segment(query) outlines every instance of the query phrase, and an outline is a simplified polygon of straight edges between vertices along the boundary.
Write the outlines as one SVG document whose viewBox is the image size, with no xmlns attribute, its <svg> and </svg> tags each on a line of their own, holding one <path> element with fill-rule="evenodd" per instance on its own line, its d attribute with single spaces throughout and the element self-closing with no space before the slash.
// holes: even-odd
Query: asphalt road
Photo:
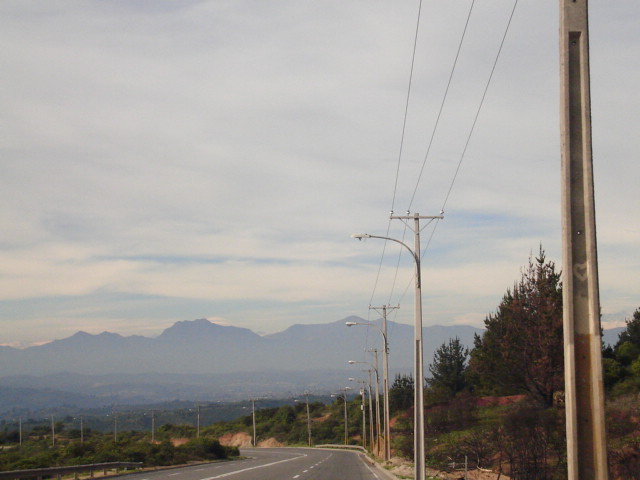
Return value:
<svg viewBox="0 0 640 480">
<path fill-rule="evenodd" d="M 126 476 L 127 480 L 215 480 L 220 479 L 243 480 L 385 480 L 384 476 L 374 468 L 366 464 L 359 453 L 346 451 L 299 448 L 274 448 L 270 449 L 242 449 L 241 454 L 249 458 L 244 460 L 207 464 L 157 471 L 152 471 Z"/>
</svg>

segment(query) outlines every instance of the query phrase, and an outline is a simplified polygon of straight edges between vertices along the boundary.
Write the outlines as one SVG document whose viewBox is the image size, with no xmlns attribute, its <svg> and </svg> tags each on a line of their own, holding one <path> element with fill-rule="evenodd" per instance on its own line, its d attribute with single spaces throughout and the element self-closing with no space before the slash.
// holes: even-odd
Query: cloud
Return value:
<svg viewBox="0 0 640 480">
<path fill-rule="evenodd" d="M 179 3 L 70 1 L 41 4 L 7 1 L 0 4 L 0 59 L 5 66 L 0 97 L 0 183 L 0 319 L 4 342 L 47 340 L 76 330 L 156 333 L 178 319 L 209 317 L 261 331 L 273 331 L 294 323 L 329 321 L 351 314 L 366 315 L 370 300 L 396 303 L 412 280 L 412 264 L 403 256 L 396 278 L 397 253 L 385 258 L 378 278 L 382 243 L 360 244 L 349 238 L 351 232 L 387 233 L 389 207 L 431 215 L 439 213 L 461 158 L 461 168 L 425 257 L 429 323 L 455 323 L 491 312 L 540 243 L 560 265 L 560 188 L 559 173 L 557 3 L 550 0 L 519 5 L 465 156 L 463 149 L 512 4 L 505 0 L 476 6 L 421 180 L 417 182 L 467 14 L 468 4 L 424 5 L 401 161 L 399 154 L 417 8 L 409 2 L 192 1 Z M 640 232 L 636 195 L 638 100 L 634 93 L 639 40 L 633 20 L 639 7 L 632 2 L 590 2 L 594 160 L 603 312 L 630 312 L 637 307 L 637 248 Z M 394 221 L 388 234 L 403 237 L 403 224 Z M 403 308 L 398 318 L 411 323 L 410 309 Z M 432 231 L 432 225 L 422 233 L 425 244 Z"/>
</svg>

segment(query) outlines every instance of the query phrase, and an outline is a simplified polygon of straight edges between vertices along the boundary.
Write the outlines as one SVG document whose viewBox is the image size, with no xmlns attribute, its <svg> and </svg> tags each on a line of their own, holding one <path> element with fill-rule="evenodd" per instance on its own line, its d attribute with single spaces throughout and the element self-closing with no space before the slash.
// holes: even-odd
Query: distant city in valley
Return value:
<svg viewBox="0 0 640 480">
<path fill-rule="evenodd" d="M 308 325 L 294 325 L 279 333 L 261 336 L 248 329 L 219 325 L 204 319 L 177 322 L 157 337 L 127 336 L 106 332 L 95 335 L 79 332 L 70 337 L 21 350 L 9 347 L 0 347 L 0 415 L 4 416 L 66 405 L 81 408 L 98 408 L 107 405 L 136 405 L 176 401 L 210 402 L 215 401 L 233 402 L 253 397 L 280 398 L 291 397 L 309 391 L 319 395 L 328 394 L 344 386 L 350 377 L 364 378 L 375 361 L 372 353 L 365 353 L 365 349 L 381 351 L 380 333 L 375 329 L 367 334 L 364 328 L 349 328 L 344 324 L 349 321 L 366 322 L 361 317 L 348 317 L 332 323 Z M 389 321 L 388 332 L 390 348 L 389 359 L 391 378 L 397 374 L 411 374 L 413 362 L 412 350 L 413 326 Z M 464 346 L 472 347 L 474 335 L 483 332 L 478 327 L 458 326 L 425 326 L 425 365 L 429 365 L 437 348 L 452 338 L 459 338 Z M 605 330 L 604 342 L 614 343 L 621 328 Z M 364 363 L 348 365 L 349 359 Z"/>
</svg>

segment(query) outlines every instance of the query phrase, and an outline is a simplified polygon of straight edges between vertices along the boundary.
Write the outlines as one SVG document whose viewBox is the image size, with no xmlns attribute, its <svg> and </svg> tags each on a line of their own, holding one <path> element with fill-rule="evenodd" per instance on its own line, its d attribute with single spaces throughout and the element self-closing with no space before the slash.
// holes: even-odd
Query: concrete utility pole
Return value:
<svg viewBox="0 0 640 480">
<path fill-rule="evenodd" d="M 565 391 L 568 474 L 568 480 L 608 479 L 607 464 L 600 324 L 600 317 L 592 154 L 588 25 L 587 0 L 560 0 L 561 118 L 562 162 L 562 192 L 564 343 L 565 363 Z"/>
<path fill-rule="evenodd" d="M 373 348 L 366 351 L 374 354 L 374 360 L 373 369 L 375 373 L 375 416 L 376 428 L 377 444 L 374 446 L 378 456 L 380 454 L 381 447 L 380 443 L 381 433 L 380 410 L 380 406 L 379 399 L 380 395 L 379 386 L 379 379 L 378 356 L 378 349 Z"/>
<path fill-rule="evenodd" d="M 55 430 L 54 421 L 54 417 L 55 416 L 51 415 L 51 424 L 52 442 L 52 446 L 55 446 Z"/>
<path fill-rule="evenodd" d="M 368 404 L 369 410 L 369 415 L 370 439 L 369 444 L 370 442 L 370 449 L 373 453 L 375 444 L 374 429 L 373 402 L 372 389 L 372 370 L 368 369 L 368 382 L 369 406 Z"/>
<path fill-rule="evenodd" d="M 255 405 L 255 399 L 251 399 L 252 405 L 252 413 L 253 433 L 253 439 L 252 446 L 255 447 L 257 446 L 256 424 Z"/>
<path fill-rule="evenodd" d="M 443 215 L 435 216 L 420 216 L 418 212 L 410 216 L 408 211 L 406 216 L 390 216 L 391 219 L 414 220 L 414 225 L 412 229 L 414 233 L 414 251 L 407 247 L 413 255 L 415 263 L 415 314 L 414 337 L 414 357 L 415 361 L 414 374 L 414 444 L 415 480 L 424 480 L 426 471 L 425 464 L 426 459 L 425 444 L 424 403 L 423 345 L 422 326 L 422 297 L 421 290 L 422 286 L 421 273 L 420 219 L 442 219 Z M 411 228 L 409 222 L 405 223 Z"/>
<path fill-rule="evenodd" d="M 362 401 L 361 407 L 362 415 L 362 443 L 363 449 L 367 449 L 367 443 L 366 439 L 367 435 L 366 430 L 367 432 L 366 419 L 366 409 L 365 407 L 366 403 L 365 390 L 363 385 L 360 390 L 360 393 Z"/>
<path fill-rule="evenodd" d="M 200 436 L 200 409 L 201 407 L 198 403 L 197 408 L 197 420 L 196 437 L 199 438 Z"/>
<path fill-rule="evenodd" d="M 388 357 L 389 349 L 387 333 L 387 311 L 397 309 L 400 307 L 398 306 L 392 307 L 390 306 L 384 305 L 380 307 L 368 307 L 370 308 L 382 314 L 383 323 L 382 326 L 382 333 L 384 342 L 383 359 L 383 386 L 384 416 L 383 420 L 384 424 L 384 460 L 389 461 L 391 456 L 390 449 L 390 423 L 389 400 L 389 384 L 388 361 Z"/>
<path fill-rule="evenodd" d="M 352 237 L 360 240 L 368 238 L 377 238 L 392 241 L 401 245 L 409 251 L 415 261 L 415 315 L 414 338 L 414 373 L 415 379 L 414 400 L 414 480 L 425 480 L 425 440 L 424 417 L 424 385 L 423 362 L 422 320 L 421 267 L 420 230 L 420 219 L 427 219 L 431 220 L 444 218 L 442 214 L 437 216 L 420 216 L 418 212 L 411 216 L 408 211 L 406 216 L 394 216 L 392 211 L 391 219 L 401 219 L 414 233 L 414 250 L 403 242 L 394 238 L 363 233 L 359 234 L 352 234 Z M 414 225 L 412 228 L 408 220 L 413 220 Z"/>
<path fill-rule="evenodd" d="M 312 446 L 311 425 L 310 415 L 309 398 L 309 393 L 310 392 L 306 391 L 304 393 L 306 397 L 306 407 L 307 419 L 308 441 L 308 446 L 310 447 Z"/>
</svg>

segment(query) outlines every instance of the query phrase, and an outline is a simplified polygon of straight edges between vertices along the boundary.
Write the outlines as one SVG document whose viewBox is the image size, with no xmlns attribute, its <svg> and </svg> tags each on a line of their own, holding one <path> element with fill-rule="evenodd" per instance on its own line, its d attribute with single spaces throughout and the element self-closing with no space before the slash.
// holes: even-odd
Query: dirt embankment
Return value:
<svg viewBox="0 0 640 480">
<path fill-rule="evenodd" d="M 244 432 L 238 433 L 232 433 L 226 434 L 222 436 L 218 439 L 221 445 L 226 446 L 231 446 L 240 448 L 251 447 L 252 445 L 252 439 L 250 435 Z"/>
<path fill-rule="evenodd" d="M 247 448 L 252 446 L 252 439 L 250 435 L 244 432 L 239 432 L 237 433 L 231 433 L 223 435 L 219 439 L 220 444 L 224 446 L 232 446 L 240 448 Z M 258 447 L 265 448 L 282 447 L 283 445 L 274 438 L 270 438 L 258 442 Z"/>
<path fill-rule="evenodd" d="M 412 478 L 414 475 L 414 468 L 413 464 L 402 458 L 394 457 L 390 460 L 388 470 L 398 478 Z M 466 480 L 511 480 L 508 476 L 485 470 L 468 470 Z M 427 468 L 427 475 L 444 480 L 457 480 L 464 477 L 464 472 L 449 473 Z"/>
</svg>

